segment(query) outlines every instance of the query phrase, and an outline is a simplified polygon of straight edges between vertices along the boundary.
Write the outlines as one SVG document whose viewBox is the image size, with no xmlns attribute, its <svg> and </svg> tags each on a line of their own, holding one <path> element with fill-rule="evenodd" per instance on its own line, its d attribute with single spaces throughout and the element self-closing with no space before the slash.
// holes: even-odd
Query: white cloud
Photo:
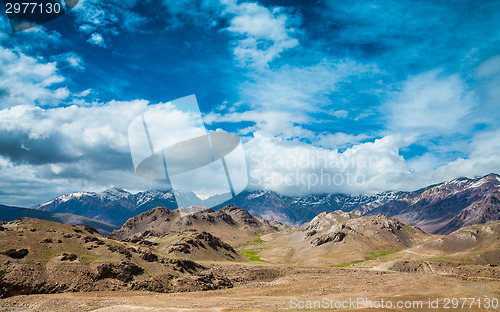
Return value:
<svg viewBox="0 0 500 312">
<path fill-rule="evenodd" d="M 327 148 L 334 149 L 344 148 L 344 147 L 353 145 L 370 137 L 365 134 L 361 134 L 355 135 L 339 132 L 334 134 L 328 133 L 324 133 L 320 134 L 315 138 L 314 143 L 316 145 Z"/>
<path fill-rule="evenodd" d="M 35 195 L 25 196 L 31 194 L 50 196 L 77 190 L 102 189 L 114 185 L 132 189 L 160 188 L 158 183 L 141 179 L 135 176 L 130 155 L 127 130 L 129 122 L 139 114 L 147 109 L 148 102 L 140 100 L 125 102 L 112 101 L 108 103 L 95 103 L 91 106 L 81 107 L 75 106 L 44 109 L 39 107 L 22 105 L 0 110 L 0 161 L 1 184 L 5 194 L 3 203 L 18 204 L 17 199 L 25 198 L 25 202 L 35 203 L 30 201 Z"/>
<path fill-rule="evenodd" d="M 244 83 L 240 87 L 240 95 L 243 101 L 251 104 L 255 108 L 259 108 L 290 111 L 308 112 L 317 111 L 322 107 L 327 106 L 333 102 L 327 97 L 337 90 L 337 84 L 350 76 L 368 72 L 374 68 L 359 64 L 355 62 L 347 60 L 342 60 L 335 62 L 324 60 L 314 65 L 305 67 L 295 67 L 287 65 L 275 70 L 258 73 L 252 76 L 250 80 Z"/>
<path fill-rule="evenodd" d="M 413 183 L 411 184 L 419 187 L 460 177 L 473 177 L 482 176 L 492 172 L 499 173 L 500 163 L 500 154 L 497 152 L 500 151 L 500 129 L 477 133 L 472 139 L 469 145 L 466 145 L 465 152 L 469 155 L 465 158 L 460 157 L 452 161 L 441 164 L 439 163 L 443 161 L 428 153 L 409 162 L 410 166 L 415 170 Z M 436 166 L 436 162 L 441 165 Z"/>
<path fill-rule="evenodd" d="M 64 62 L 69 66 L 73 68 L 81 70 L 85 69 L 84 65 L 85 65 L 83 58 L 76 53 L 74 52 L 70 52 L 66 53 L 63 53 L 54 58 L 59 61 Z"/>
<path fill-rule="evenodd" d="M 74 96 L 79 97 L 85 97 L 92 93 L 92 89 L 87 89 L 79 93 L 75 94 L 74 95 Z"/>
<path fill-rule="evenodd" d="M 338 118 L 346 118 L 348 115 L 348 111 L 344 110 L 340 110 L 336 111 L 331 111 L 331 116 Z"/>
<path fill-rule="evenodd" d="M 243 130 L 241 134 L 258 131 L 271 136 L 278 136 L 284 138 L 306 138 L 314 140 L 316 136 L 312 131 L 303 128 L 302 125 L 310 124 L 319 120 L 309 117 L 314 113 L 321 113 L 338 118 L 345 118 L 349 113 L 345 110 L 336 110 L 331 108 L 341 104 L 332 100 L 332 94 L 337 91 L 337 84 L 350 76 L 375 70 L 372 66 L 366 66 L 347 60 L 332 62 L 324 60 L 317 64 L 300 68 L 286 65 L 278 69 L 265 71 L 252 75 L 250 79 L 239 86 L 239 94 L 240 102 L 231 106 L 245 105 L 249 106 L 251 110 L 231 112 L 225 114 L 217 113 L 211 113 L 205 116 L 205 122 L 209 123 L 224 122 L 231 122 L 236 123 L 244 121 L 250 121 L 256 124 L 251 127 Z"/>
<path fill-rule="evenodd" d="M 91 37 L 87 40 L 88 42 L 101 47 L 106 47 L 106 45 L 104 39 L 100 33 L 92 33 Z"/>
<path fill-rule="evenodd" d="M 167 187 L 166 182 L 143 179 L 135 175 L 129 144 L 129 125 L 139 114 L 149 111 L 146 117 L 154 147 L 172 144 L 179 140 L 179 131 L 183 131 L 182 136 L 194 137 L 205 133 L 205 129 L 196 129 L 190 126 L 194 113 L 187 113 L 171 107 L 167 114 L 161 114 L 161 119 L 156 118 L 158 111 L 152 111 L 154 107 L 144 100 L 122 102 L 114 101 L 106 103 L 89 103 L 85 106 L 56 107 L 46 109 L 34 106 L 22 105 L 0 110 L 0 175 L 3 179 L 0 184 L 25 184 L 24 188 L 3 187 L 4 193 L 9 196 L 2 196 L 2 203 L 17 204 L 17 197 L 22 198 L 25 193 L 36 193 L 44 187 L 47 194 L 54 194 L 56 188 L 59 192 L 69 192 L 77 190 L 101 190 L 114 185 L 125 189 L 136 190 L 158 189 Z M 180 159 L 184 161 L 192 156 L 186 151 L 187 155 L 170 155 L 168 161 Z M 210 181 L 214 175 L 199 176 L 204 181 Z M 165 124 L 171 136 L 164 136 Z M 25 200 L 30 201 L 32 196 L 27 196 Z"/>
<path fill-rule="evenodd" d="M 312 146 L 304 143 L 277 139 L 256 133 L 254 138 L 245 144 L 245 149 L 248 161 L 251 186 L 256 189 L 263 188 L 272 190 L 284 194 L 295 195 L 315 193 L 333 193 L 337 192 L 350 193 L 371 193 L 390 189 L 407 188 L 405 184 L 412 175 L 403 157 L 398 154 L 398 149 L 411 143 L 410 140 L 395 136 L 389 136 L 370 142 L 356 145 L 342 152 L 335 150 Z"/>
<path fill-rule="evenodd" d="M 401 91 L 395 94 L 392 98 L 384 107 L 388 112 L 388 123 L 389 128 L 395 131 L 399 131 L 433 135 L 438 134 L 446 134 L 462 132 L 471 126 L 470 120 L 467 120 L 469 114 L 476 105 L 475 95 L 466 85 L 458 75 L 454 75 L 446 76 L 438 70 L 433 70 L 409 78 L 402 86 Z"/>
<path fill-rule="evenodd" d="M 2 69 L 0 72 L 0 108 L 5 107 L 11 107 L 17 105 L 56 105 L 60 103 L 60 100 L 65 99 L 70 95 L 66 88 L 60 88 L 54 89 L 54 85 L 65 80 L 58 72 L 55 61 L 46 63 L 24 54 L 0 47 L 0 66 Z"/>
<path fill-rule="evenodd" d="M 295 29 L 288 25 L 291 21 L 291 17 L 282 11 L 284 8 L 276 8 L 271 10 L 256 3 L 242 3 L 240 4 L 230 3 L 226 9 L 226 13 L 235 14 L 227 30 L 235 34 L 239 37 L 233 50 L 235 56 L 242 66 L 250 65 L 256 68 L 267 68 L 269 63 L 279 56 L 283 51 L 297 46 L 299 42 L 294 36 Z"/>
</svg>

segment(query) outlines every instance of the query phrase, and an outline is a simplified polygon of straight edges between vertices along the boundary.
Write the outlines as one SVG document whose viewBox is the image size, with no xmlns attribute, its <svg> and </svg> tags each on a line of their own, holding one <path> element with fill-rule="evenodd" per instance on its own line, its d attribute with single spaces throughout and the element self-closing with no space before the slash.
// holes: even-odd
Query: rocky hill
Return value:
<svg viewBox="0 0 500 312">
<path fill-rule="evenodd" d="M 415 225 L 430 233 L 447 234 L 466 226 L 500 220 L 500 176 L 496 174 L 490 174 L 483 177 L 474 179 L 462 178 L 443 183 L 400 195 L 398 199 L 379 205 L 365 205 L 358 208 L 354 211 L 362 215 L 388 215 L 401 221 Z"/>
<path fill-rule="evenodd" d="M 173 232 L 178 233 L 194 230 L 198 232 L 207 232 L 222 239 L 225 242 L 235 247 L 245 243 L 256 236 L 269 233 L 276 232 L 277 228 L 264 219 L 257 217 L 253 217 L 248 211 L 229 205 L 216 211 L 210 209 L 187 216 L 181 217 L 178 210 L 170 210 L 164 207 L 158 207 L 131 218 L 118 229 L 110 233 L 109 237 L 118 240 L 130 239 L 136 236 L 140 236 L 147 232 L 159 236 Z"/>
<path fill-rule="evenodd" d="M 491 265 L 500 265 L 500 222 L 492 222 L 484 224 L 469 226 L 460 229 L 448 235 L 441 236 L 424 245 L 424 247 L 441 251 L 448 256 L 464 262 Z"/>
<path fill-rule="evenodd" d="M 232 287 L 231 281 L 214 273 L 198 263 L 188 260 L 175 259 L 163 256 L 150 247 L 130 242 L 120 242 L 103 237 L 93 228 L 82 225 L 69 225 L 29 218 L 23 218 L 0 225 L 0 298 L 23 294 L 113 290 L 143 290 L 163 292 L 203 290 Z"/>
<path fill-rule="evenodd" d="M 354 261 L 363 261 L 368 258 L 397 251 L 408 248 L 427 239 L 430 235 L 417 228 L 385 216 L 369 216 L 363 217 L 350 213 L 339 211 L 329 213 L 323 212 L 304 225 L 288 233 L 279 233 L 263 236 L 262 239 L 268 242 L 269 246 L 260 253 L 261 258 L 273 262 L 314 265 L 337 265 Z"/>
</svg>

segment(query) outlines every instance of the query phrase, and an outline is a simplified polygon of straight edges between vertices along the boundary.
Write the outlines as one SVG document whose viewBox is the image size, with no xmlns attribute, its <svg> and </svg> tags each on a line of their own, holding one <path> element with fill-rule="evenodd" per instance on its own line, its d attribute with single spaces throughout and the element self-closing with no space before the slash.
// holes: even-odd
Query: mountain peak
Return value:
<svg viewBox="0 0 500 312">
<path fill-rule="evenodd" d="M 132 194 L 120 188 L 114 187 L 113 187 L 106 190 L 99 194 L 101 198 L 108 200 L 111 200 L 126 199 L 133 195 Z"/>
<path fill-rule="evenodd" d="M 490 180 L 494 181 L 495 180 L 500 182 L 500 175 L 495 173 L 490 173 L 482 177 L 482 179 Z"/>
</svg>

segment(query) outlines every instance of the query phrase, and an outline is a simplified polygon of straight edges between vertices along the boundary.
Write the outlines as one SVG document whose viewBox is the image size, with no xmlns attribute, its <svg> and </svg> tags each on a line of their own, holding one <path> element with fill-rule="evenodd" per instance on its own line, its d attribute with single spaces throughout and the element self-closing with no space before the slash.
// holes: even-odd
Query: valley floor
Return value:
<svg viewBox="0 0 500 312">
<path fill-rule="evenodd" d="M 211 264 L 212 267 L 235 281 L 235 287 L 231 289 L 198 292 L 170 293 L 166 294 L 149 292 L 99 292 L 17 296 L 0 300 L 0 311 L 38 312 L 47 311 L 94 311 L 98 312 L 153 311 L 261 311 L 300 310 L 317 301 L 334 305 L 336 301 L 345 301 L 370 300 L 374 306 L 383 301 L 386 307 L 389 300 L 393 306 L 392 310 L 385 308 L 367 309 L 360 301 L 358 306 L 350 306 L 349 310 L 362 311 L 498 311 L 499 308 L 485 308 L 486 298 L 500 300 L 500 279 L 448 277 L 431 273 L 405 273 L 365 268 L 327 268 L 261 264 Z M 470 308 L 471 299 L 467 303 L 464 308 L 453 309 L 451 300 L 448 308 L 445 307 L 446 301 L 457 297 L 460 308 L 462 304 L 461 298 L 474 298 L 475 301 Z M 345 310 L 321 306 L 317 302 L 316 309 L 302 309 L 308 311 Z M 429 298 L 433 301 L 438 300 L 438 308 L 429 308 Z M 394 307 L 398 303 L 415 305 L 406 309 Z M 481 309 L 477 304 L 481 298 Z"/>
</svg>

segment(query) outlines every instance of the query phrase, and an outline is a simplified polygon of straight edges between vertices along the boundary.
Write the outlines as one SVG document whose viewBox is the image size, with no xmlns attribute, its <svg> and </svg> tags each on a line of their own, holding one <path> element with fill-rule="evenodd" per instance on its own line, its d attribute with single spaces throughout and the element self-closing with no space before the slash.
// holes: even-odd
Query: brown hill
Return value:
<svg viewBox="0 0 500 312">
<path fill-rule="evenodd" d="M 110 233 L 109 238 L 120 240 L 129 239 L 146 231 L 150 231 L 154 232 L 156 236 L 172 233 L 181 233 L 192 230 L 199 232 L 207 232 L 220 238 L 223 242 L 228 243 L 233 247 L 237 247 L 252 240 L 257 236 L 269 233 L 277 232 L 277 228 L 265 220 L 258 217 L 254 217 L 245 210 L 232 206 L 228 206 L 216 211 L 210 209 L 187 216 L 181 217 L 177 209 L 172 211 L 162 207 L 158 207 L 138 215 L 129 219 L 121 228 Z"/>
<path fill-rule="evenodd" d="M 30 218 L 23 218 L 0 225 L 0 298 L 23 294 L 107 290 L 144 290 L 165 292 L 213 289 L 230 287 L 231 283 L 228 279 L 215 275 L 200 264 L 192 261 L 175 259 L 161 256 L 150 247 L 129 242 L 119 242 L 102 236 L 92 227 L 81 225 L 70 225 Z"/>
<path fill-rule="evenodd" d="M 441 236 L 429 243 L 423 246 L 426 248 L 442 251 L 446 257 L 459 261 L 471 263 L 493 265 L 500 265 L 500 222 L 490 223 L 470 226 L 462 228 L 446 236 Z"/>
<path fill-rule="evenodd" d="M 151 246 L 158 254 L 177 259 L 187 259 L 199 261 L 220 261 L 243 262 L 248 261 L 248 259 L 228 244 L 224 242 L 219 238 L 207 232 L 199 232 L 195 230 L 191 230 L 183 232 L 174 232 L 166 233 L 163 231 L 156 231 L 146 230 L 124 240 L 137 243 L 143 245 Z"/>
<path fill-rule="evenodd" d="M 261 237 L 269 247 L 263 250 L 260 254 L 261 258 L 270 262 L 303 264 L 312 265 L 337 265 L 357 261 L 363 261 L 370 258 L 408 248 L 426 239 L 429 235 L 415 227 L 385 216 L 373 216 L 361 217 L 357 215 L 340 211 L 329 213 L 321 213 L 308 223 L 294 230 L 290 234 L 282 233 L 276 233 Z"/>
</svg>

